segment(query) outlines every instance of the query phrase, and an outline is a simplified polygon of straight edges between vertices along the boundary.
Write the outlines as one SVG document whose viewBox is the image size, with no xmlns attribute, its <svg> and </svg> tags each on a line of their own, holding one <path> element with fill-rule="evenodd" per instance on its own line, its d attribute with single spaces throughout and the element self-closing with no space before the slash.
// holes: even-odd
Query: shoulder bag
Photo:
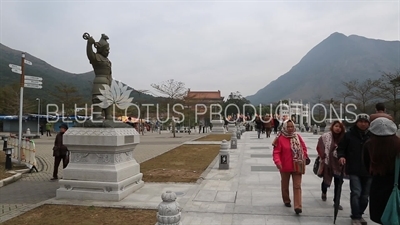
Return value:
<svg viewBox="0 0 400 225">
<path fill-rule="evenodd" d="M 400 167 L 400 157 L 396 158 L 395 168 L 394 187 L 386 205 L 385 209 L 382 215 L 381 220 L 382 224 L 387 225 L 400 225 L 400 191 L 398 187 L 399 183 L 398 182 Z"/>
</svg>

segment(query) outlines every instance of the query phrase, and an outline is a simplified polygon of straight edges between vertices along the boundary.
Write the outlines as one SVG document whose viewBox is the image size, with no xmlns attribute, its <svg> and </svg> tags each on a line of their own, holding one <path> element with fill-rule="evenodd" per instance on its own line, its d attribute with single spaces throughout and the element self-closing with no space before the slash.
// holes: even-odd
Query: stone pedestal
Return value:
<svg viewBox="0 0 400 225">
<path fill-rule="evenodd" d="M 68 148 L 70 152 L 70 162 L 63 172 L 63 179 L 59 180 L 60 187 L 56 193 L 56 199 L 63 199 L 95 200 L 108 201 L 119 201 L 140 188 L 145 184 L 142 180 L 143 175 L 140 171 L 140 166 L 133 157 L 133 150 L 140 141 L 140 134 L 133 128 L 106 128 L 100 127 L 96 128 L 88 127 L 71 127 L 64 135 L 63 142 Z"/>
<path fill-rule="evenodd" d="M 237 137 L 236 132 L 237 131 L 233 130 L 231 138 L 231 149 L 237 149 Z"/>
<path fill-rule="evenodd" d="M 233 131 L 234 131 L 236 127 L 234 123 L 228 123 L 227 127 L 228 133 L 233 133 Z"/>
<path fill-rule="evenodd" d="M 219 169 L 229 169 L 230 159 L 230 155 L 228 150 L 229 146 L 228 142 L 225 140 L 223 140 L 220 146 L 219 157 Z"/>
<path fill-rule="evenodd" d="M 182 225 L 181 218 L 181 208 L 178 202 L 176 201 L 177 197 L 175 193 L 176 192 L 167 191 L 161 195 L 163 202 L 160 203 L 158 207 L 157 218 L 157 223 L 154 225 Z"/>
<path fill-rule="evenodd" d="M 215 134 L 225 134 L 224 123 L 224 121 L 222 120 L 211 120 L 212 126 L 212 133 Z"/>
</svg>

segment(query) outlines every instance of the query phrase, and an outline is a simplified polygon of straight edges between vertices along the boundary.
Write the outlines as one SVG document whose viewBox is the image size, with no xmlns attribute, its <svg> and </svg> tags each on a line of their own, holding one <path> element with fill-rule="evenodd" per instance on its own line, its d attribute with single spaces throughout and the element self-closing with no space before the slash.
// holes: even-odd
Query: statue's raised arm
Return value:
<svg viewBox="0 0 400 225">
<path fill-rule="evenodd" d="M 87 40 L 87 46 L 86 48 L 87 56 L 91 64 L 95 59 L 95 52 L 94 54 L 92 46 L 94 45 L 96 47 L 94 38 L 87 33 L 84 33 L 83 35 L 83 39 Z"/>
</svg>

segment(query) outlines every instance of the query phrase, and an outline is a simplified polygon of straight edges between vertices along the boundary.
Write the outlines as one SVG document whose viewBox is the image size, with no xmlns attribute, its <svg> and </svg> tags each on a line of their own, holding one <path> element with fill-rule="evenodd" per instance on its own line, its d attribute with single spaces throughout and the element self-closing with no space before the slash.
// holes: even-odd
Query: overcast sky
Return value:
<svg viewBox="0 0 400 225">
<path fill-rule="evenodd" d="M 399 40 L 400 18 L 400 1 L 260 1 L 67 1 L 34 1 L 0 0 L 0 42 L 8 47 L 27 52 L 62 70 L 74 73 L 82 73 L 92 70 L 85 53 L 86 42 L 82 38 L 83 32 L 89 32 L 98 42 L 103 32 L 109 36 L 110 50 L 109 58 L 112 63 L 113 77 L 139 90 L 149 90 L 158 93 L 149 85 L 171 79 L 183 82 L 192 90 L 220 90 L 225 98 L 231 92 L 239 91 L 244 96 L 251 95 L 291 69 L 311 49 L 334 32 L 339 32 L 348 36 L 354 34 L 370 38 L 388 40 Z"/>
</svg>

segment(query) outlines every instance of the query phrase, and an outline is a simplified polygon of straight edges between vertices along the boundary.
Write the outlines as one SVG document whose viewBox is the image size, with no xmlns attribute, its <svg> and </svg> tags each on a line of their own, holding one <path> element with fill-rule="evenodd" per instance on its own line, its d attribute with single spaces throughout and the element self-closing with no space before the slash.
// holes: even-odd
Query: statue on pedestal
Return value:
<svg viewBox="0 0 400 225">
<path fill-rule="evenodd" d="M 109 37 L 103 33 L 99 42 L 95 42 L 94 38 L 87 33 L 83 33 L 83 39 L 87 40 L 87 49 L 86 47 L 87 56 L 94 69 L 95 77 L 92 88 L 92 95 L 93 111 L 92 113 L 94 116 L 93 120 L 97 120 L 102 118 L 100 113 L 104 112 L 104 119 L 112 119 L 112 106 L 108 106 L 107 108 L 101 108 L 99 105 L 102 101 L 97 97 L 101 95 L 100 88 L 103 88 L 103 85 L 107 85 L 110 86 L 112 81 L 111 63 L 108 57 L 110 48 L 108 41 Z M 97 49 L 96 53 L 93 52 L 92 45 Z"/>
</svg>

